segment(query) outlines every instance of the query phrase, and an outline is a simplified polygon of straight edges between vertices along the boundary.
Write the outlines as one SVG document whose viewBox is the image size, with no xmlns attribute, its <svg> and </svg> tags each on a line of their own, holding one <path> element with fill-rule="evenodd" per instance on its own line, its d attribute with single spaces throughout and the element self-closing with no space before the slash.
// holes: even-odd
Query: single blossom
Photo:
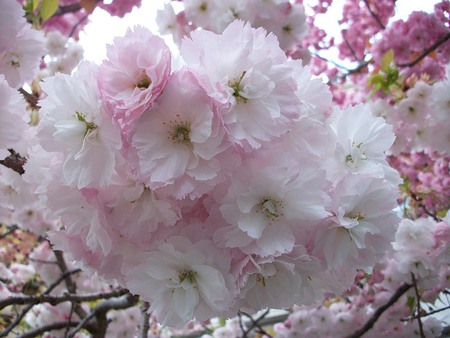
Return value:
<svg viewBox="0 0 450 338">
<path fill-rule="evenodd" d="M 83 63 L 74 75 L 58 74 L 45 80 L 42 87 L 48 96 L 41 103 L 43 116 L 39 126 L 38 136 L 44 149 L 48 151 L 64 153 L 64 162 L 62 166 L 63 182 L 69 186 L 78 188 L 107 186 L 115 169 L 116 162 L 120 161 L 118 152 L 121 146 L 120 132 L 118 126 L 107 112 L 102 104 L 95 79 L 96 69 L 93 64 Z"/>
<path fill-rule="evenodd" d="M 99 66 L 98 80 L 101 96 L 116 120 L 123 125 L 127 125 L 142 115 L 145 110 L 149 109 L 161 94 L 167 82 L 171 72 L 171 54 L 163 39 L 153 34 L 144 27 L 136 26 L 133 30 L 129 29 L 124 37 L 114 39 L 114 43 L 107 47 L 107 59 Z"/>
</svg>

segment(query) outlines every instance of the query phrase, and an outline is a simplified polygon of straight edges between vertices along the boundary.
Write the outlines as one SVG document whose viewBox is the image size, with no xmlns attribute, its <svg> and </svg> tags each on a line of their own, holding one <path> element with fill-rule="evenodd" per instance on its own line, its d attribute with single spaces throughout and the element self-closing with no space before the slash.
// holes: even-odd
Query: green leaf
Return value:
<svg viewBox="0 0 450 338">
<path fill-rule="evenodd" d="M 378 84 L 382 84 L 380 83 L 384 82 L 385 78 L 383 75 L 379 74 L 374 74 L 369 78 L 367 82 L 369 86 L 372 86 Z"/>
<path fill-rule="evenodd" d="M 412 312 L 415 306 L 415 297 L 408 296 L 410 297 L 407 298 L 407 302 L 406 304 L 407 306 L 410 310 Z"/>
<path fill-rule="evenodd" d="M 33 11 L 35 11 L 39 5 L 40 1 L 41 0 L 32 0 L 32 7 Z"/>
<path fill-rule="evenodd" d="M 380 65 L 381 65 L 381 69 L 385 72 L 388 73 L 390 69 L 390 65 L 392 64 L 394 56 L 394 53 L 392 49 L 391 49 L 383 55 Z"/>
<path fill-rule="evenodd" d="M 57 10 L 59 5 L 59 0 L 42 0 L 40 8 L 40 12 L 43 22 L 47 21 Z"/>
</svg>

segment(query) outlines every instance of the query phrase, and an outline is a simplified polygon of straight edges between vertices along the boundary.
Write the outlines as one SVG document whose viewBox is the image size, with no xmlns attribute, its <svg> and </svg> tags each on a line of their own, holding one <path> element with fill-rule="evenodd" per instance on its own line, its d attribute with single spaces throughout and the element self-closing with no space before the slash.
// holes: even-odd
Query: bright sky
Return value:
<svg viewBox="0 0 450 338">
<path fill-rule="evenodd" d="M 106 57 L 106 44 L 111 43 L 115 36 L 123 36 L 128 28 L 139 24 L 149 28 L 156 34 L 158 31 L 155 20 L 156 16 L 156 11 L 163 8 L 165 0 L 142 0 L 142 4 L 140 8 L 136 8 L 130 13 L 123 18 L 113 17 L 98 7 L 90 17 L 90 23 L 85 27 L 85 31 L 80 34 L 80 41 L 84 47 L 86 59 L 99 63 Z M 396 4 L 397 10 L 397 14 L 396 18 L 406 19 L 413 10 L 422 10 L 428 12 L 432 12 L 435 4 L 440 0 L 398 0 Z M 319 26 L 321 26 L 330 34 L 339 31 L 338 21 L 342 12 L 343 0 L 334 1 L 331 9 L 328 13 L 318 20 Z M 166 38 L 171 41 L 170 37 Z"/>
</svg>

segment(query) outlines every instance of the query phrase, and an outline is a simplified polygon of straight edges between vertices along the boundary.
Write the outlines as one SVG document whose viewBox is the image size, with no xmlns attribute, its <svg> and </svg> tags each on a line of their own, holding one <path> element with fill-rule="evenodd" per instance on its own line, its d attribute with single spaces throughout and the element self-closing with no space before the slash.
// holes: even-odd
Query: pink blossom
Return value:
<svg viewBox="0 0 450 338">
<path fill-rule="evenodd" d="M 100 100 L 99 94 L 95 79 L 96 68 L 91 64 L 83 63 L 73 77 L 60 73 L 46 80 L 41 87 L 47 92 L 48 97 L 41 101 L 42 109 L 44 115 L 39 125 L 39 131 L 38 135 L 45 150 L 64 153 L 63 174 L 64 182 L 73 187 L 81 188 L 95 186 L 105 186 L 110 180 L 115 168 L 119 150 L 121 146 L 119 127 L 107 113 Z"/>
<path fill-rule="evenodd" d="M 132 147 L 137 151 L 138 161 L 137 175 L 146 185 L 152 189 L 173 185 L 170 189 L 170 193 L 179 199 L 191 193 L 198 197 L 194 190 L 205 192 L 209 190 L 215 185 L 214 181 L 219 178 L 222 162 L 221 155 L 230 145 L 226 137 L 225 130 L 220 124 L 213 103 L 199 84 L 195 74 L 185 69 L 172 75 L 163 94 L 155 107 L 137 121 L 136 131 L 132 139 Z"/>
<path fill-rule="evenodd" d="M 221 116 L 225 125 L 233 139 L 248 151 L 259 148 L 261 144 L 281 135 L 287 131 L 291 124 L 290 119 L 298 116 L 299 103 L 295 98 L 296 85 L 292 75 L 292 69 L 273 34 L 267 34 L 264 29 L 252 29 L 249 24 L 245 24 L 241 21 L 234 21 L 219 35 L 206 31 L 197 31 L 191 34 L 191 38 L 184 40 L 181 50 L 182 56 L 189 68 L 200 74 L 201 84 L 210 96 L 222 105 Z"/>
<path fill-rule="evenodd" d="M 210 241 L 201 241 L 194 244 L 183 238 L 173 238 L 169 243 L 161 244 L 157 251 L 145 252 L 138 258 L 139 263 L 135 266 L 127 269 L 127 286 L 131 292 L 141 294 L 144 300 L 151 302 L 150 311 L 154 311 L 159 322 L 165 325 L 179 327 L 186 323 L 194 317 L 198 320 L 204 320 L 214 315 L 219 315 L 227 312 L 232 304 L 234 295 L 229 273 L 230 263 L 225 253 L 221 253 Z"/>
<path fill-rule="evenodd" d="M 162 92 L 168 80 L 171 70 L 171 54 L 163 39 L 154 35 L 144 27 L 138 26 L 133 30 L 129 29 L 124 37 L 114 39 L 114 44 L 107 47 L 107 58 L 99 68 L 98 81 L 101 95 L 115 119 L 119 121 L 122 125 L 126 125 L 138 118 L 146 110 L 150 109 Z"/>
</svg>

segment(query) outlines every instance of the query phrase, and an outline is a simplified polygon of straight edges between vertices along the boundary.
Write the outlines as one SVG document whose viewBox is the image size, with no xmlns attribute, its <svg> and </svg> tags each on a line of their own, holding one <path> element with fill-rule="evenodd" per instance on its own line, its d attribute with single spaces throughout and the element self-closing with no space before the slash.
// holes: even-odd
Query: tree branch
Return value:
<svg viewBox="0 0 450 338">
<path fill-rule="evenodd" d="M 147 311 L 149 307 L 150 306 L 148 302 L 143 302 L 141 306 L 141 310 L 142 316 L 140 330 L 139 337 L 142 338 L 146 338 L 148 337 L 149 325 L 149 321 L 150 315 Z"/>
<path fill-rule="evenodd" d="M 423 330 L 423 326 L 422 324 L 421 317 L 420 294 L 417 285 L 417 281 L 413 272 L 411 272 L 412 279 L 415 292 L 416 296 L 417 312 L 417 319 L 419 327 L 419 333 L 421 338 L 426 338 Z"/>
<path fill-rule="evenodd" d="M 391 297 L 388 302 L 378 308 L 364 325 L 359 329 L 352 334 L 345 338 L 359 338 L 373 327 L 373 326 L 383 313 L 390 307 L 404 294 L 413 286 L 409 284 L 402 284 Z"/>
<path fill-rule="evenodd" d="M 15 171 L 21 175 L 24 174 L 25 171 L 23 167 L 25 164 L 27 160 L 26 158 L 21 156 L 20 154 L 15 152 L 15 150 L 11 149 L 7 149 L 10 153 L 10 155 L 5 158 L 6 159 L 0 160 L 0 164 Z"/>
<path fill-rule="evenodd" d="M 34 108 L 38 108 L 38 103 L 39 97 L 26 91 L 24 88 L 19 88 L 18 90 L 23 96 L 28 103 Z"/>
<path fill-rule="evenodd" d="M 399 67 L 412 67 L 419 63 L 419 62 L 445 42 L 450 39 L 450 33 L 448 33 L 440 39 L 436 41 L 433 45 L 423 51 L 424 52 L 420 55 L 413 61 L 409 63 L 396 65 Z"/>
<path fill-rule="evenodd" d="M 100 316 L 106 318 L 106 312 L 112 309 L 118 310 L 119 309 L 124 309 L 128 308 L 137 304 L 139 297 L 128 293 L 118 298 L 110 299 L 103 301 L 92 309 L 92 311 L 85 317 L 79 323 L 72 332 L 67 335 L 68 338 L 73 338 L 76 334 L 80 330 L 87 325 L 87 324 L 92 318 Z M 92 336 L 96 337 L 101 336 L 97 333 Z M 97 329 L 97 325 L 93 326 Z M 103 330 L 106 331 L 106 326 Z"/>
<path fill-rule="evenodd" d="M 382 29 L 384 29 L 386 28 L 384 24 L 383 24 L 379 18 L 373 11 L 371 8 L 368 0 L 363 0 L 367 7 L 369 12 L 371 15 Z"/>
<path fill-rule="evenodd" d="M 3 332 L 0 332 L 0 337 L 4 337 L 8 335 L 10 331 L 16 327 L 30 310 L 33 308 L 34 304 L 30 304 L 24 309 L 22 311 L 16 318 L 16 319 L 7 326 Z M 78 268 L 77 270 L 67 271 L 68 272 L 62 274 L 55 282 L 51 284 L 43 294 L 47 295 L 66 278 L 66 275 L 70 275 L 76 273 L 80 271 Z"/>
<path fill-rule="evenodd" d="M 69 301 L 78 303 L 83 302 L 95 301 L 101 299 L 107 299 L 121 296 L 127 293 L 128 291 L 124 289 L 119 289 L 109 292 L 104 292 L 85 294 L 75 294 L 67 293 L 60 296 L 56 296 L 44 294 L 37 296 L 12 296 L 5 299 L 0 300 L 0 310 L 10 305 L 19 305 L 32 304 L 49 303 L 53 305 L 59 304 L 63 302 Z"/>
<path fill-rule="evenodd" d="M 68 270 L 62 251 L 57 250 L 53 250 L 54 254 L 56 258 L 57 264 L 63 274 Z M 68 291 L 72 294 L 76 294 L 76 285 L 73 281 L 70 275 L 66 275 L 64 280 Z M 75 304 L 74 310 L 75 312 L 79 317 L 79 318 L 83 318 L 86 316 L 86 312 L 79 304 Z"/>
<path fill-rule="evenodd" d="M 74 327 L 78 325 L 78 322 L 67 322 L 63 321 L 65 322 L 60 322 L 54 323 L 40 327 L 37 328 L 33 330 L 31 330 L 17 337 L 18 338 L 33 338 L 38 336 L 41 334 L 49 331 L 63 329 L 69 325 L 70 326 Z"/>
</svg>

